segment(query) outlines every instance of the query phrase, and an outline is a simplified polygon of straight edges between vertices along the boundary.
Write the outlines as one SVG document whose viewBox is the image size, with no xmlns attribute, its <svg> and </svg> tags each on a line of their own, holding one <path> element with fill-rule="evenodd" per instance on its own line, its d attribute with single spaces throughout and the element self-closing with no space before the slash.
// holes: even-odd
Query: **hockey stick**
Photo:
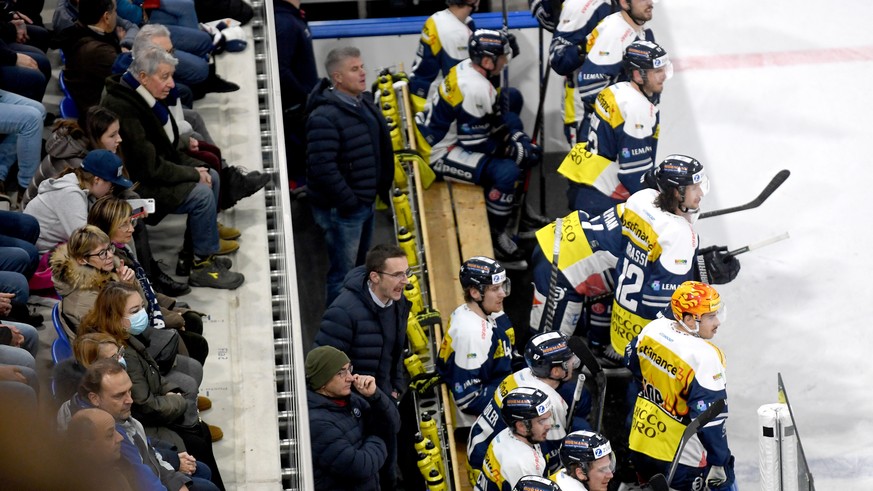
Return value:
<svg viewBox="0 0 873 491">
<path fill-rule="evenodd" d="M 796 438 L 801 459 L 804 465 L 803 474 L 807 480 L 809 491 L 815 491 L 814 480 L 812 473 L 810 472 L 799 434 L 797 431 L 797 425 L 793 415 L 793 412 L 789 402 L 786 390 L 781 376 L 781 372 L 777 372 L 778 382 L 778 393 L 779 401 L 787 406 Z"/>
<path fill-rule="evenodd" d="M 544 102 L 551 70 L 549 66 L 544 66 L 544 57 L 543 50 L 544 42 L 542 25 L 539 26 L 539 62 L 540 88 L 539 99 L 534 128 L 532 136 L 533 142 L 540 145 L 541 149 L 540 158 L 538 163 L 540 183 L 539 189 L 540 193 L 539 205 L 540 203 L 540 214 L 545 216 L 546 210 L 546 179 L 544 167 L 543 134 L 544 118 L 543 112 L 544 110 Z"/>
<path fill-rule="evenodd" d="M 784 183 L 790 175 L 790 170 L 784 169 L 777 173 L 768 184 L 755 199 L 743 205 L 701 213 L 700 219 L 708 218 L 732 213 L 752 209 L 757 207 L 764 203 L 774 191 Z"/>
<path fill-rule="evenodd" d="M 680 442 L 673 459 L 667 479 L 667 484 L 670 485 L 677 469 L 681 455 L 687 443 L 697 432 L 711 421 L 723 411 L 726 403 L 724 399 L 719 399 L 689 423 L 682 435 Z"/>
<path fill-rule="evenodd" d="M 607 384 L 606 376 L 601 365 L 587 345 L 580 337 L 574 336 L 568 337 L 568 347 L 581 361 L 589 370 L 594 377 L 598 387 L 598 408 L 595 421 L 595 432 L 601 432 Z"/>
<path fill-rule="evenodd" d="M 734 256 L 755 250 L 780 241 L 789 239 L 790 237 L 788 232 L 767 239 L 728 252 L 728 255 Z"/>
<path fill-rule="evenodd" d="M 570 410 L 567 416 L 566 427 L 567 433 L 571 433 L 575 411 L 579 401 L 581 400 L 581 396 L 586 378 L 585 374 L 580 372 L 577 377 L 577 384 L 574 391 L 572 403 L 570 407 Z"/>
<path fill-rule="evenodd" d="M 553 330 L 553 323 L 556 304 L 558 300 L 557 279 L 559 270 L 558 265 L 562 232 L 562 217 L 555 220 L 555 226 L 554 241 L 548 293 L 548 297 L 545 305 L 543 314 L 545 321 L 542 332 L 549 332 Z"/>
</svg>

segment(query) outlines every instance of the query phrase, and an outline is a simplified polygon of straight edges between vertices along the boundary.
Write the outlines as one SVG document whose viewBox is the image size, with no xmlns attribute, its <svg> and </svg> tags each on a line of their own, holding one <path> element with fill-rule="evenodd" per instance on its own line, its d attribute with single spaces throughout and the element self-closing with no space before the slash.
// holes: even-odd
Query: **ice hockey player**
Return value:
<svg viewBox="0 0 873 491">
<path fill-rule="evenodd" d="M 414 113 L 420 112 L 424 109 L 431 86 L 440 74 L 445 76 L 454 65 L 468 58 L 468 41 L 475 27 L 471 14 L 478 10 L 479 0 L 446 0 L 447 8 L 432 15 L 426 20 L 422 30 L 419 45 L 409 78 L 410 95 Z"/>
<path fill-rule="evenodd" d="M 585 151 L 575 149 L 576 158 L 565 158 L 558 171 L 569 180 L 568 200 L 570 208 L 584 210 L 593 215 L 599 214 L 617 204 L 626 201 L 630 195 L 645 187 L 640 178 L 655 165 L 660 116 L 658 102 L 666 80 L 672 76 L 673 68 L 666 51 L 656 43 L 648 41 L 635 41 L 627 47 L 624 56 L 624 72 L 629 80 L 611 85 L 599 93 L 589 120 L 590 124 Z"/>
<path fill-rule="evenodd" d="M 694 227 L 702 199 L 709 190 L 709 181 L 700 162 L 692 157 L 681 155 L 670 155 L 643 178 L 655 189 L 645 189 L 636 193 L 626 202 L 622 220 L 625 248 L 617 263 L 616 270 L 618 274 L 611 323 L 611 351 L 608 346 L 604 354 L 607 358 L 620 360 L 629 341 L 639 334 L 643 327 L 670 306 L 671 294 L 685 281 L 704 278 L 710 283 L 717 284 L 727 283 L 735 278 L 740 268 L 739 261 L 722 247 L 711 247 L 698 251 L 699 239 Z"/>
<path fill-rule="evenodd" d="M 569 433 L 564 439 L 560 448 L 560 459 L 564 468 L 553 477 L 563 491 L 606 491 L 616 467 L 616 459 L 609 441 L 600 434 L 589 431 L 582 430 Z"/>
<path fill-rule="evenodd" d="M 609 295 L 614 289 L 614 270 L 618 256 L 622 254 L 623 239 L 621 221 L 624 205 L 619 204 L 600 215 L 590 219 L 585 211 L 573 211 L 562 219 L 562 233 L 558 259 L 558 270 L 556 278 L 552 325 L 547 329 L 544 311 L 549 298 L 549 292 L 553 262 L 555 223 L 540 229 L 536 234 L 537 243 L 532 254 L 534 291 L 530 319 L 531 332 L 542 332 L 546 330 L 558 330 L 565 336 L 578 335 L 587 337 L 590 343 L 606 346 L 609 342 L 609 327 L 612 301 Z"/>
<path fill-rule="evenodd" d="M 602 20 L 613 12 L 612 4 L 614 0 L 567 0 L 560 11 L 560 19 L 555 27 L 549 50 L 549 60 L 551 68 L 558 74 L 564 77 L 564 94 L 561 107 L 565 136 L 572 147 L 577 143 L 577 129 L 586 110 L 576 92 L 576 78 L 587 54 L 587 37 Z M 550 4 L 549 0 L 542 1 L 537 0 L 536 5 Z M 584 135 L 580 138 L 584 141 Z"/>
<path fill-rule="evenodd" d="M 558 484 L 544 477 L 529 475 L 530 476 L 525 476 L 518 481 L 512 491 L 562 491 Z"/>
<path fill-rule="evenodd" d="M 456 426 L 467 427 L 473 423 L 493 397 L 495 391 L 502 380 L 512 372 L 511 360 L 515 334 L 509 318 L 503 312 L 503 302 L 510 292 L 510 281 L 504 268 L 491 258 L 477 256 L 464 261 L 459 276 L 466 303 L 458 307 L 452 314 L 435 363 L 438 373 L 447 384 L 459 411 Z"/>
<path fill-rule="evenodd" d="M 508 426 L 500 416 L 503 400 L 509 392 L 519 387 L 537 388 L 548 395 L 551 401 L 553 422 L 542 448 L 550 469 L 556 470 L 559 466 L 558 449 L 560 442 L 571 428 L 590 428 L 585 418 L 590 410 L 590 394 L 583 392 L 583 397 L 576 407 L 574 421 L 568 419 L 569 406 L 575 386 L 575 380 L 580 363 L 571 351 L 563 335 L 557 332 L 550 332 L 533 336 L 527 343 L 524 354 L 527 367 L 508 376 L 501 382 L 493 397 L 472 427 L 469 435 L 467 448 L 468 462 L 474 474 L 470 479 L 474 482 L 482 465 L 489 444 L 493 437 Z"/>
<path fill-rule="evenodd" d="M 433 94 L 424 111 L 416 115 L 416 122 L 420 135 L 419 147 L 437 174 L 444 178 L 477 184 L 485 189 L 486 206 L 496 258 L 509 269 L 526 269 L 527 265 L 522 252 L 507 234 L 506 229 L 517 193 L 523 170 L 538 164 L 541 151 L 524 131 L 518 114 L 521 104 L 507 93 L 498 93 L 492 78 L 500 73 L 509 60 L 518 50 L 505 34 L 491 30 L 478 30 L 471 36 L 468 49 L 470 57 L 453 67 L 440 85 L 438 94 Z"/>
<path fill-rule="evenodd" d="M 590 114 L 597 96 L 600 91 L 618 81 L 622 73 L 623 56 L 627 47 L 635 40 L 645 40 L 654 41 L 654 35 L 650 29 L 645 28 L 646 22 L 652 19 L 654 0 L 617 0 L 619 11 L 607 16 L 587 37 L 586 51 L 587 55 L 577 75 L 577 94 L 586 109 L 586 114 Z M 577 133 L 579 140 L 583 140 L 587 134 L 587 117 L 583 117 Z"/>
<path fill-rule="evenodd" d="M 648 324 L 629 346 L 627 353 L 627 365 L 642 388 L 636 399 L 629 441 L 632 462 L 640 478 L 645 481 L 656 473 L 667 474 L 686 425 L 719 399 L 726 399 L 726 365 L 724 353 L 710 341 L 724 321 L 725 308 L 716 289 L 706 283 L 687 281 L 678 286 L 671 298 L 672 318 L 662 316 Z M 723 412 L 697 432 L 684 447 L 671 488 L 681 491 L 702 490 L 705 484 L 713 491 L 728 490 L 734 482 L 733 459 L 728 445 L 725 428 L 727 412 L 727 406 Z"/>
<path fill-rule="evenodd" d="M 511 491 L 518 481 L 526 475 L 543 476 L 547 468 L 545 458 L 539 444 L 545 440 L 552 423 L 552 408 L 550 398 L 539 389 L 521 387 L 509 392 L 504 399 L 500 414 L 508 426 L 495 436 L 488 447 L 480 475 L 474 489 L 478 491 Z"/>
</svg>

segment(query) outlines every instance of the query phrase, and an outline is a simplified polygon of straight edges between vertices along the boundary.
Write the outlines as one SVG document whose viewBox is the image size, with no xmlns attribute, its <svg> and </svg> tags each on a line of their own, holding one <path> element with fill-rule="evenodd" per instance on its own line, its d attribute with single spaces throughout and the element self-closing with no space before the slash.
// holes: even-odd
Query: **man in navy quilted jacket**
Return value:
<svg viewBox="0 0 873 491">
<path fill-rule="evenodd" d="M 307 191 L 314 219 L 325 235 L 330 263 L 327 280 L 326 305 L 330 305 L 340 292 L 345 275 L 354 267 L 363 264 L 371 242 L 374 224 L 374 204 L 377 194 L 387 203 L 394 169 L 392 148 L 387 124 L 373 101 L 372 93 L 366 92 L 366 74 L 359 49 L 352 47 L 342 47 L 329 51 L 324 65 L 329 78 L 321 80 L 310 96 L 307 105 Z"/>
</svg>

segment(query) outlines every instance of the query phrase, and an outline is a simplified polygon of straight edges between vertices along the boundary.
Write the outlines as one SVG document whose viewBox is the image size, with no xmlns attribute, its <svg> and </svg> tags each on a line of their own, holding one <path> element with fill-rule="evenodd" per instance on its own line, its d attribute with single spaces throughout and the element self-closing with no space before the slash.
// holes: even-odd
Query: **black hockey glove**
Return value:
<svg viewBox="0 0 873 491">
<path fill-rule="evenodd" d="M 510 56 L 514 59 L 519 57 L 521 53 L 516 36 L 512 33 L 507 33 L 507 37 L 511 51 L 512 55 Z"/>
<path fill-rule="evenodd" d="M 515 161 L 520 168 L 525 169 L 535 166 L 539 162 L 542 152 L 539 146 L 533 144 L 529 136 L 519 130 L 512 134 L 511 140 L 508 144 L 507 149 L 507 156 L 511 159 Z"/>
<path fill-rule="evenodd" d="M 420 395 L 424 395 L 428 393 L 436 386 L 442 382 L 442 381 L 438 373 L 434 372 L 427 372 L 415 376 L 410 382 L 409 387 L 414 390 Z"/>
<path fill-rule="evenodd" d="M 711 246 L 699 251 L 697 258 L 700 271 L 701 279 L 704 283 L 713 284 L 725 284 L 735 279 L 740 270 L 740 263 L 736 257 L 728 253 L 727 247 L 723 246 Z"/>
</svg>

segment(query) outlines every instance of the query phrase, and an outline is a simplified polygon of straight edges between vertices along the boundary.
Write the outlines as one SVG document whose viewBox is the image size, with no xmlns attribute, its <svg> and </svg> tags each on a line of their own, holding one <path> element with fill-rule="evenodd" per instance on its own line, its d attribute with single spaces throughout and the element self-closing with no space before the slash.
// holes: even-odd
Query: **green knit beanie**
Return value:
<svg viewBox="0 0 873 491">
<path fill-rule="evenodd" d="M 305 360 L 305 372 L 309 387 L 313 390 L 320 389 L 350 361 L 347 355 L 343 352 L 331 346 L 321 346 L 310 351 Z"/>
</svg>

